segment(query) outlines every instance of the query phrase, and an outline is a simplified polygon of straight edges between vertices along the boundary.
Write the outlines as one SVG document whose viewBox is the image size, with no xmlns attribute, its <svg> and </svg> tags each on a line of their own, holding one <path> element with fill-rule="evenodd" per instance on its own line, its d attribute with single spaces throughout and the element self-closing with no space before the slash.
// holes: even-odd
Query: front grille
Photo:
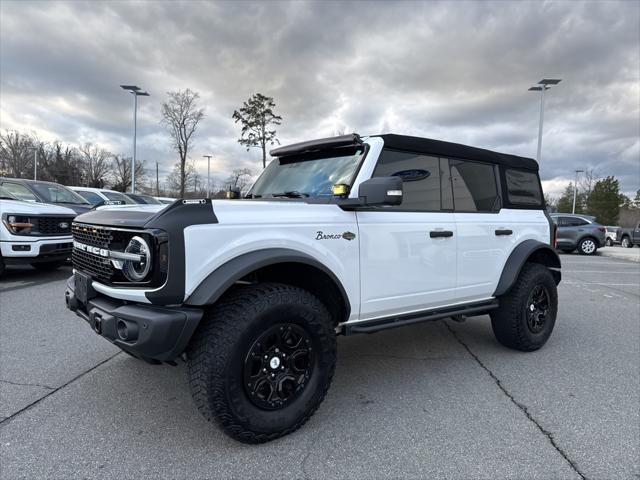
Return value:
<svg viewBox="0 0 640 480">
<path fill-rule="evenodd" d="M 93 254 L 76 249 L 73 249 L 72 258 L 72 262 L 75 269 L 82 271 L 101 281 L 108 282 L 112 277 L 114 273 L 114 268 L 108 258 L 103 258 Z"/>
<path fill-rule="evenodd" d="M 102 248 L 109 248 L 110 245 L 113 239 L 113 232 L 111 229 L 74 224 L 73 223 L 72 232 L 74 240 L 85 244 Z"/>
<path fill-rule="evenodd" d="M 40 249 L 40 255 L 49 255 L 68 254 L 72 254 L 72 248 L 73 244 L 69 242 L 69 243 L 50 244 L 41 246 Z"/>
<path fill-rule="evenodd" d="M 75 269 L 82 271 L 103 282 L 109 282 L 115 273 L 115 269 L 109 259 L 75 248 L 74 247 L 72 255 L 72 262 Z M 72 227 L 72 232 L 74 241 L 87 245 L 109 249 L 113 240 L 113 230 L 107 228 L 84 225 L 74 223 Z"/>
<path fill-rule="evenodd" d="M 41 235 L 67 235 L 71 233 L 71 225 L 74 217 L 68 216 L 53 217 L 49 216 L 32 217 L 38 223 L 34 229 Z"/>
</svg>

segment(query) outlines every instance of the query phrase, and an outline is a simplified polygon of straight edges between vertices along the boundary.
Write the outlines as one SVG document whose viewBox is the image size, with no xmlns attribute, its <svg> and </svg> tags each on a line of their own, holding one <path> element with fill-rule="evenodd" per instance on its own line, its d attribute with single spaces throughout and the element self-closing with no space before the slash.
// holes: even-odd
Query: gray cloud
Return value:
<svg viewBox="0 0 640 480">
<path fill-rule="evenodd" d="M 365 134 L 383 130 L 445 139 L 528 156 L 535 156 L 539 99 L 526 89 L 540 78 L 558 76 L 564 81 L 547 94 L 541 175 L 554 194 L 572 177 L 576 168 L 596 168 L 600 175 L 617 175 L 627 193 L 640 188 L 640 10 L 638 2 L 298 2 L 29 2 L 3 1 L 0 6 L 0 126 L 37 131 L 43 137 L 71 142 L 97 141 L 116 152 L 129 153 L 131 146 L 131 100 L 117 85 L 136 82 L 153 94 L 141 101 L 139 116 L 139 157 L 159 162 L 164 176 L 176 159 L 158 119 L 165 91 L 187 87 L 200 92 L 207 115 L 199 132 L 193 156 L 203 174 L 207 165 L 200 155 L 212 152 L 217 177 L 238 166 L 259 169 L 259 154 L 237 145 L 238 130 L 230 115 L 249 95 L 258 91 L 274 97 L 284 121 L 278 132 L 282 143 L 331 134 L 344 127 Z"/>
</svg>

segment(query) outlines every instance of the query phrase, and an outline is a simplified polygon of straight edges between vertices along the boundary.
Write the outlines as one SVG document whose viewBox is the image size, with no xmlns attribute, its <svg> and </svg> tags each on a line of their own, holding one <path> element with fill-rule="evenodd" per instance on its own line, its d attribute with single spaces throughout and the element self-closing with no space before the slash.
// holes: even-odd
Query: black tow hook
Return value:
<svg viewBox="0 0 640 480">
<path fill-rule="evenodd" d="M 99 313 L 95 312 L 92 312 L 90 317 L 91 319 L 91 324 L 93 329 L 97 334 L 101 334 L 102 330 L 102 317 Z"/>
</svg>

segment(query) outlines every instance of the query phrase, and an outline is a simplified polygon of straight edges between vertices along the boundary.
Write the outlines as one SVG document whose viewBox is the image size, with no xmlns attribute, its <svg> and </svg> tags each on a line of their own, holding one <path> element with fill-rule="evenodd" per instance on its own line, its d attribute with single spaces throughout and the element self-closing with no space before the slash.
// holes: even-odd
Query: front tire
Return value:
<svg viewBox="0 0 640 480">
<path fill-rule="evenodd" d="M 598 247 L 596 241 L 592 238 L 588 237 L 581 240 L 578 246 L 578 250 L 581 255 L 586 255 L 588 256 L 596 254 Z"/>
<path fill-rule="evenodd" d="M 500 298 L 500 305 L 498 309 L 492 311 L 491 316 L 492 329 L 497 340 L 506 347 L 522 351 L 534 351 L 540 348 L 545 344 L 552 332 L 555 324 L 557 312 L 557 288 L 552 274 L 546 266 L 534 263 L 525 263 L 515 284 L 509 292 Z"/>
<path fill-rule="evenodd" d="M 632 248 L 633 246 L 633 244 L 631 242 L 629 237 L 628 236 L 624 236 L 626 237 L 623 237 L 621 242 L 621 246 L 625 248 Z"/>
<path fill-rule="evenodd" d="M 607 238 L 605 242 L 605 245 L 608 247 L 612 247 L 614 244 L 613 240 L 611 238 Z"/>
<path fill-rule="evenodd" d="M 267 283 L 241 287 L 225 297 L 209 310 L 191 341 L 187 351 L 189 384 L 196 406 L 208 421 L 214 420 L 231 437 L 244 443 L 260 443 L 272 440 L 295 431 L 311 417 L 325 397 L 334 373 L 336 360 L 336 340 L 333 322 L 327 309 L 315 296 L 297 287 L 274 283 Z"/>
</svg>

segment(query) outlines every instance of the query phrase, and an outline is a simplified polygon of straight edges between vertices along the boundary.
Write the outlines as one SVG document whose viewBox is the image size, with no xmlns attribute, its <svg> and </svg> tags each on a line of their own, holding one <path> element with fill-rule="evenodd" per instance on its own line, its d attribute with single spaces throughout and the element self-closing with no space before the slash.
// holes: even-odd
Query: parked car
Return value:
<svg viewBox="0 0 640 480">
<path fill-rule="evenodd" d="M 554 225 L 546 213 L 536 160 L 441 141 L 397 135 L 362 137 L 352 134 L 277 148 L 270 153 L 274 158 L 243 200 L 184 199 L 167 206 L 103 207 L 79 217 L 74 225 L 74 274 L 67 283 L 66 304 L 102 337 L 134 356 L 156 364 L 185 358 L 194 402 L 207 420 L 216 420 L 226 433 L 242 442 L 261 443 L 289 434 L 303 425 L 320 405 L 330 385 L 336 365 L 336 335 L 376 332 L 417 322 L 489 314 L 496 339 L 508 348 L 529 352 L 543 347 L 556 322 L 560 260 L 553 247 Z"/>
<path fill-rule="evenodd" d="M 4 271 L 6 266 L 29 264 L 37 269 L 48 270 L 57 268 L 65 263 L 70 256 L 72 251 L 71 225 L 76 214 L 74 210 L 56 205 L 22 201 L 0 185 L 0 276 Z"/>
<path fill-rule="evenodd" d="M 93 206 L 106 202 L 119 202 L 124 205 L 129 204 L 134 205 L 137 203 L 123 193 L 116 191 L 102 188 L 82 187 L 71 186 L 69 188 L 81 196 Z"/>
<path fill-rule="evenodd" d="M 62 185 L 53 182 L 37 181 L 24 179 L 6 178 L 0 177 L 0 185 L 22 201 L 48 203 L 58 205 L 72 209 L 78 214 L 85 213 L 91 209 L 92 205 L 79 195 L 70 189 Z"/>
<path fill-rule="evenodd" d="M 570 253 L 577 249 L 580 254 L 585 255 L 592 255 L 596 254 L 597 250 L 605 246 L 606 238 L 605 240 L 606 231 L 605 227 L 595 222 L 595 217 L 583 215 L 555 213 L 550 215 L 557 226 L 557 248 L 563 252 Z"/>
<path fill-rule="evenodd" d="M 632 248 L 636 244 L 640 245 L 640 222 L 635 227 L 627 228 L 620 228 L 617 232 L 617 241 L 619 241 L 622 247 L 628 248 Z"/>
<path fill-rule="evenodd" d="M 151 204 L 158 205 L 163 203 L 153 197 L 149 195 L 141 194 L 136 194 L 127 192 L 126 195 L 133 200 L 136 204 Z"/>
<path fill-rule="evenodd" d="M 170 204 L 174 203 L 177 199 L 168 197 L 153 197 L 161 203 L 166 204 Z"/>
<path fill-rule="evenodd" d="M 605 226 L 605 230 L 606 238 L 605 242 L 606 246 L 612 246 L 617 243 L 618 243 L 617 238 L 617 232 L 620 227 L 618 226 Z"/>
</svg>

